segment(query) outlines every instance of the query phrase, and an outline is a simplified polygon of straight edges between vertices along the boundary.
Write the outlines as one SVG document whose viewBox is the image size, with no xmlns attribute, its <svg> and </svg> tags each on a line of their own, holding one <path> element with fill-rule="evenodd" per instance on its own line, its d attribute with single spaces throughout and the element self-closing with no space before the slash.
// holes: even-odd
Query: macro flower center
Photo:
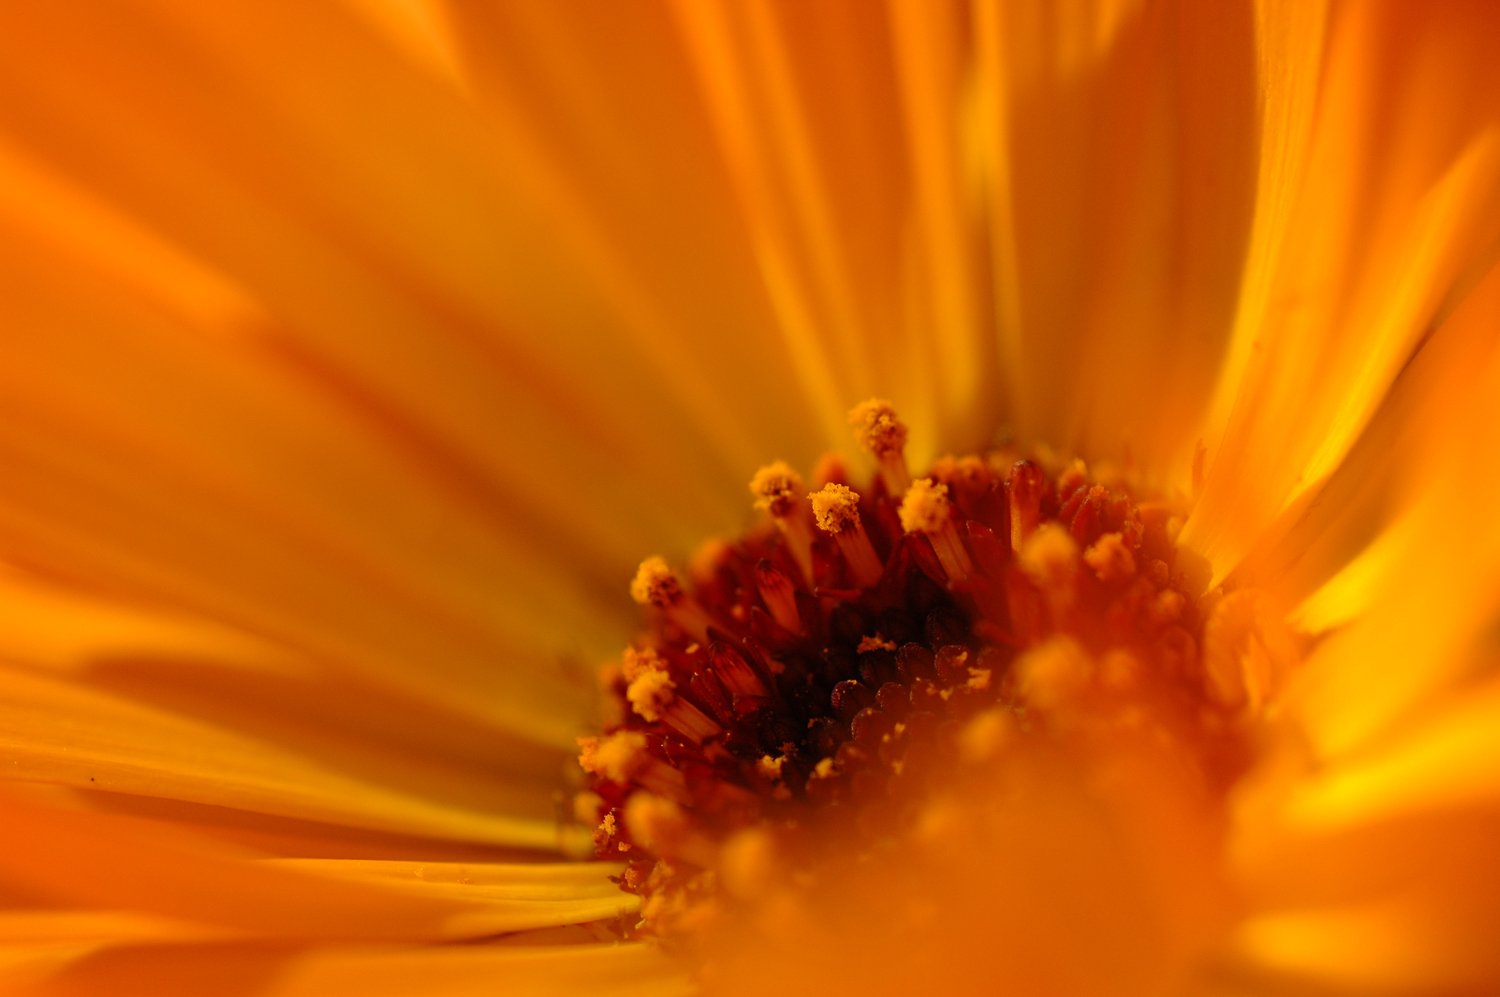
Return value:
<svg viewBox="0 0 1500 997">
<path fill-rule="evenodd" d="M 939 461 L 914 480 L 903 457 L 907 430 L 886 402 L 870 401 L 850 413 L 856 436 L 878 467 L 871 479 L 856 481 L 838 460 L 825 460 L 810 486 L 784 462 L 767 465 L 750 482 L 763 521 L 736 540 L 713 545 L 684 579 L 658 556 L 643 561 L 630 589 L 649 617 L 648 628 L 603 675 L 616 717 L 599 736 L 580 739 L 580 762 L 589 782 L 575 809 L 593 825 L 597 856 L 624 863 L 621 887 L 644 898 L 638 932 L 665 935 L 712 915 L 722 901 L 754 895 L 766 879 L 817 867 L 830 853 L 867 856 L 932 820 L 933 786 L 950 783 L 955 771 L 985 764 L 1014 741 L 1078 738 L 1133 725 L 1178 742 L 1206 793 L 1222 793 L 1244 767 L 1243 731 L 1263 710 L 1300 654 L 1296 638 L 1249 590 L 1201 592 L 1200 571 L 1174 544 L 1184 510 L 1172 501 L 1138 494 L 1123 474 L 1008 446 Z"/>
</svg>

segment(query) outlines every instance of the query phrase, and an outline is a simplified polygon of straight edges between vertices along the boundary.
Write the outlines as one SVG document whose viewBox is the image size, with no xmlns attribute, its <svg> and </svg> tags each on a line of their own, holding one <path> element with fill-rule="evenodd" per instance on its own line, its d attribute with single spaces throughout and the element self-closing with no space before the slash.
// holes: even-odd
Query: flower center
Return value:
<svg viewBox="0 0 1500 997">
<path fill-rule="evenodd" d="M 812 491 L 781 462 L 760 469 L 750 487 L 767 520 L 736 540 L 715 547 L 685 582 L 659 557 L 643 561 L 630 592 L 649 614 L 650 627 L 604 676 L 619 719 L 600 736 L 580 739 L 580 762 L 590 781 L 578 809 L 594 822 L 597 855 L 626 863 L 621 886 L 645 898 L 639 931 L 662 933 L 712 909 L 721 893 L 744 894 L 767 872 L 811 868 L 831 846 L 846 854 L 872 852 L 922 822 L 928 785 L 986 757 L 1003 736 L 1037 737 L 1093 724 L 1140 723 L 1142 703 L 1166 736 L 1188 739 L 1205 784 L 1227 786 L 1240 768 L 1240 720 L 1260 709 L 1298 654 L 1294 639 L 1246 591 L 1198 596 L 1189 560 L 1173 544 L 1181 513 L 1171 502 L 1145 500 L 1120 475 L 1005 447 L 939 462 L 913 482 L 902 454 L 907 432 L 887 403 L 871 401 L 851 412 L 857 438 L 879 465 L 875 479 L 855 486 L 838 461 L 826 461 Z"/>
</svg>

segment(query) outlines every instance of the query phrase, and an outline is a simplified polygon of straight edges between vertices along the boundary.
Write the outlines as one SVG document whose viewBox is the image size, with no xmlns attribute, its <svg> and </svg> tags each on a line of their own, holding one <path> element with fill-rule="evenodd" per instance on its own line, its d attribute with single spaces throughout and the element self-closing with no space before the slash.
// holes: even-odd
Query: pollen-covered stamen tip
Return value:
<svg viewBox="0 0 1500 997">
<path fill-rule="evenodd" d="M 1016 558 L 1020 569 L 1045 598 L 1055 615 L 1062 615 L 1072 606 L 1076 593 L 1076 586 L 1082 560 L 1078 545 L 1067 530 L 1055 523 L 1048 523 L 1039 527 L 1023 544 Z"/>
<path fill-rule="evenodd" d="M 578 761 L 584 771 L 620 785 L 638 784 L 662 796 L 678 800 L 690 799 L 684 774 L 648 752 L 646 736 L 638 731 L 622 730 L 602 737 L 586 737 L 576 740 L 580 750 Z"/>
<path fill-rule="evenodd" d="M 904 449 L 908 436 L 908 428 L 897 416 L 891 403 L 883 399 L 870 399 L 853 408 L 848 416 L 856 440 L 861 447 L 876 458 L 882 480 L 889 495 L 895 498 L 901 497 L 911 485 L 911 477 L 905 461 Z"/>
<path fill-rule="evenodd" d="M 904 532 L 924 534 L 931 544 L 951 583 L 959 582 L 969 577 L 974 572 L 974 564 L 958 533 L 954 521 L 947 487 L 927 477 L 914 482 L 908 490 L 899 510 L 900 521 Z"/>
<path fill-rule="evenodd" d="M 800 500 L 804 492 L 803 479 L 785 461 L 776 461 L 759 469 L 749 483 L 749 489 L 755 497 L 755 508 L 766 511 L 781 531 L 805 582 L 812 583 L 812 552 L 813 532 L 806 508 Z"/>
<path fill-rule="evenodd" d="M 712 867 L 717 855 L 717 846 L 702 831 L 682 808 L 672 800 L 648 793 L 636 792 L 627 799 L 624 811 L 624 821 L 633 839 L 657 856 L 691 863 L 704 868 Z"/>
<path fill-rule="evenodd" d="M 818 527 L 833 538 L 838 545 L 855 583 L 862 588 L 872 588 L 878 583 L 883 572 L 883 566 L 862 523 L 858 507 L 860 496 L 845 485 L 831 483 L 809 496 Z"/>
<path fill-rule="evenodd" d="M 655 649 L 628 648 L 624 655 L 622 673 L 626 683 L 626 698 L 635 714 L 650 723 L 661 721 L 695 743 L 700 743 L 723 730 L 719 725 L 690 702 L 677 695 L 677 684 L 670 676 L 666 662 Z"/>
<path fill-rule="evenodd" d="M 632 780 L 648 763 L 645 735 L 634 731 L 621 731 L 602 737 L 584 737 L 577 740 L 579 750 L 579 764 L 585 771 L 610 781 L 623 784 Z"/>
<path fill-rule="evenodd" d="M 685 593 L 679 579 L 662 557 L 652 556 L 642 561 L 630 586 L 630 592 L 634 601 L 642 606 L 653 606 L 665 613 L 671 621 L 685 632 L 698 639 L 706 639 L 707 629 L 711 621 L 702 607 Z"/>
</svg>

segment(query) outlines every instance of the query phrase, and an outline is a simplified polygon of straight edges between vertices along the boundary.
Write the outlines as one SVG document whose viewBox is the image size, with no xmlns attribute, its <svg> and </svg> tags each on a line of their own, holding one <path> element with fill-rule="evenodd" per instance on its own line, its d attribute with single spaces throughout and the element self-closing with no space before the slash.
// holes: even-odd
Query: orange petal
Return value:
<svg viewBox="0 0 1500 997">
<path fill-rule="evenodd" d="M 1295 196 L 1272 201 L 1289 212 L 1279 250 L 1251 262 L 1264 270 L 1247 274 L 1248 294 L 1207 437 L 1211 462 L 1200 501 L 1180 540 L 1209 558 L 1219 580 L 1235 567 L 1262 530 L 1303 493 L 1321 483 L 1347 455 L 1425 334 L 1448 315 L 1490 265 L 1500 230 L 1500 142 L 1493 133 L 1493 108 L 1500 103 L 1500 67 L 1491 42 L 1499 25 L 1488 7 L 1442 2 L 1420 6 L 1348 4 L 1336 8 L 1320 87 L 1318 117 Z"/>
</svg>

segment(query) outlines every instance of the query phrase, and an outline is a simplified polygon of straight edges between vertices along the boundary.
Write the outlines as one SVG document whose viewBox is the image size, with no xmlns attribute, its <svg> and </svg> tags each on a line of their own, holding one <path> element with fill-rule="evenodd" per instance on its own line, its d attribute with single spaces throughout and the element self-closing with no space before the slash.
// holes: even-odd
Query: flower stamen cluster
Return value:
<svg viewBox="0 0 1500 997">
<path fill-rule="evenodd" d="M 984 739 L 998 715 L 1023 734 L 1045 729 L 1083 703 L 1132 693 L 1146 684 L 1195 710 L 1229 703 L 1233 676 L 1204 671 L 1200 660 L 1205 618 L 1177 558 L 1172 507 L 1138 500 L 1122 479 L 1093 477 L 1081 462 L 1060 463 L 1006 448 L 937 462 L 926 477 L 911 482 L 901 448 L 906 432 L 886 403 L 871 402 L 856 409 L 852 421 L 880 464 L 876 478 L 858 491 L 846 480 L 823 480 L 809 493 L 793 470 L 779 462 L 757 472 L 750 489 L 770 519 L 721 550 L 688 584 L 657 557 L 645 561 L 633 587 L 652 624 L 608 675 L 621 719 L 605 736 L 581 741 L 595 809 L 597 854 L 627 864 L 621 886 L 644 896 L 642 929 L 658 931 L 712 905 L 721 877 L 744 893 L 743 862 L 775 853 L 783 870 L 812 862 L 823 825 L 841 821 L 840 848 L 870 848 L 922 820 L 922 786 Z M 1251 698 L 1264 698 L 1259 677 Z"/>
</svg>

